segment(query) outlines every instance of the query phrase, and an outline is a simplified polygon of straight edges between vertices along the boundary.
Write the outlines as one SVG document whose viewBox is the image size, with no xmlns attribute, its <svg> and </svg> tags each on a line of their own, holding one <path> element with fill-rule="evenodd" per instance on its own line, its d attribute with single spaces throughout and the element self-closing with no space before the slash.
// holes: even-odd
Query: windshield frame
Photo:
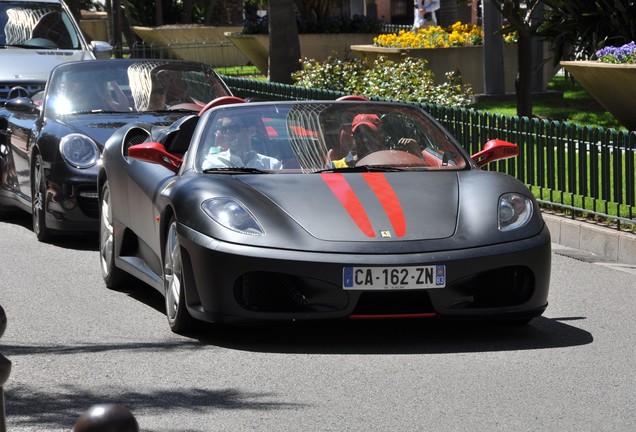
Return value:
<svg viewBox="0 0 636 432">
<path fill-rule="evenodd" d="M 474 168 L 470 157 L 454 138 L 435 120 L 421 108 L 406 104 L 363 101 L 295 101 L 291 102 L 254 102 L 246 104 L 227 105 L 215 108 L 205 113 L 193 139 L 197 144 L 196 154 L 191 152 L 190 162 L 195 172 L 210 172 L 215 166 L 222 168 L 242 165 L 274 173 L 305 173 L 348 172 L 343 165 L 338 166 L 330 165 L 330 151 L 340 139 L 337 135 L 342 124 L 350 126 L 357 112 L 379 115 L 384 122 L 389 116 L 397 116 L 397 120 L 410 120 L 413 124 L 404 124 L 402 129 L 398 126 L 398 132 L 405 132 L 409 126 L 417 131 L 413 137 L 422 140 L 427 139 L 424 148 L 406 149 L 398 148 L 396 137 L 387 137 L 385 152 L 366 162 L 361 157 L 358 161 L 369 165 L 369 169 L 359 169 L 355 171 L 401 171 L 462 170 Z M 243 137 L 240 144 L 248 149 L 247 142 L 253 147 L 255 142 L 264 139 L 268 143 L 258 143 L 257 154 L 280 161 L 283 166 L 273 163 L 252 163 L 233 158 L 230 162 L 228 156 L 246 153 L 234 152 L 228 143 L 218 144 L 221 125 L 230 125 L 234 117 L 243 128 L 250 130 L 249 138 Z M 350 167 L 360 167 L 356 160 Z M 340 154 L 339 159 L 347 156 Z"/>
<path fill-rule="evenodd" d="M 151 113 L 164 114 L 168 112 L 198 112 L 208 101 L 220 96 L 230 95 L 231 91 L 214 70 L 208 65 L 197 62 L 174 60 L 121 59 L 82 61 L 64 63 L 54 68 L 47 85 L 43 109 L 46 117 L 52 118 L 66 115 L 88 113 Z M 164 71 L 177 73 L 187 81 L 185 87 L 179 89 L 184 103 L 171 106 L 150 106 L 151 95 L 155 81 L 155 75 Z M 172 90 L 169 84 L 163 91 Z M 75 90 L 79 86 L 83 86 L 83 90 Z M 86 97 L 90 93 L 93 97 Z"/>
</svg>

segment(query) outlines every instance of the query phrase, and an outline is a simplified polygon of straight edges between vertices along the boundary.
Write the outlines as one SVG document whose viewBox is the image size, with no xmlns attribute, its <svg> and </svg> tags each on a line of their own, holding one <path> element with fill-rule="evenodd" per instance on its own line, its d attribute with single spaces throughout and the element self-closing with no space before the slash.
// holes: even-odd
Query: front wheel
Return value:
<svg viewBox="0 0 636 432">
<path fill-rule="evenodd" d="M 36 155 L 36 156 L 33 168 L 32 183 L 32 208 L 33 230 L 38 240 L 42 242 L 46 242 L 50 240 L 52 236 L 52 232 L 46 226 L 45 218 L 46 212 L 46 180 L 43 165 L 43 161 L 41 155 Z"/>
<path fill-rule="evenodd" d="M 185 299 L 185 291 L 182 262 L 179 243 L 177 235 L 177 225 L 176 221 L 173 217 L 169 223 L 168 234 L 167 232 L 164 257 L 164 273 L 163 277 L 164 281 L 166 313 L 169 325 L 172 331 L 176 333 L 183 333 L 192 330 L 194 326 L 194 320 L 187 311 Z"/>
</svg>

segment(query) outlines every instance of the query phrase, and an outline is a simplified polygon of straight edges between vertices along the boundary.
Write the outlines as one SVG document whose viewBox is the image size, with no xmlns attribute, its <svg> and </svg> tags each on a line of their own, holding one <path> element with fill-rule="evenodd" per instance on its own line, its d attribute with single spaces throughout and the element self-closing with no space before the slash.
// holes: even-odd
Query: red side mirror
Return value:
<svg viewBox="0 0 636 432">
<path fill-rule="evenodd" d="M 163 145 L 157 142 L 148 142 L 128 147 L 128 156 L 134 159 L 161 165 L 175 173 L 177 172 L 182 164 L 182 159 L 172 154 L 168 153 Z"/>
<path fill-rule="evenodd" d="M 519 149 L 517 145 L 506 141 L 496 139 L 492 139 L 485 144 L 483 150 L 471 156 L 473 160 L 477 165 L 480 168 L 492 162 L 509 158 L 515 157 L 519 154 Z"/>
</svg>

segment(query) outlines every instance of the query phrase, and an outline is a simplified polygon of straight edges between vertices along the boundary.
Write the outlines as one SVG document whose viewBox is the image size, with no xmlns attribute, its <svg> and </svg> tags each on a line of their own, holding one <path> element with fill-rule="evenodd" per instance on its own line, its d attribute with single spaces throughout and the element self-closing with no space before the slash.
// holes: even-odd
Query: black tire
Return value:
<svg viewBox="0 0 636 432">
<path fill-rule="evenodd" d="M 52 236 L 52 231 L 46 227 L 46 179 L 43 167 L 43 163 L 41 155 L 37 154 L 33 165 L 31 182 L 32 188 L 32 210 L 33 230 L 38 240 L 42 242 L 47 242 L 51 240 Z"/>
<path fill-rule="evenodd" d="M 100 204 L 100 223 L 99 236 L 100 242 L 99 246 L 102 275 L 107 288 L 119 290 L 129 281 L 129 277 L 127 273 L 115 266 L 115 242 L 113 232 L 113 221 L 109 185 L 106 181 L 102 189 Z"/>
<path fill-rule="evenodd" d="M 195 321 L 188 312 L 186 307 L 184 277 L 183 276 L 183 268 L 179 243 L 176 228 L 177 224 L 175 219 L 171 218 L 168 227 L 166 238 L 164 257 L 164 270 L 163 274 L 166 314 L 170 328 L 174 333 L 186 333 L 193 330 L 195 326 Z"/>
</svg>

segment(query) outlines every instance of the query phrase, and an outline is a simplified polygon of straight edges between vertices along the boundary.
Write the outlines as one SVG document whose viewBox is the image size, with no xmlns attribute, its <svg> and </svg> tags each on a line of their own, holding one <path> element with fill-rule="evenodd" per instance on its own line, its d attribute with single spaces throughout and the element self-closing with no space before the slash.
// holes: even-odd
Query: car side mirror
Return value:
<svg viewBox="0 0 636 432">
<path fill-rule="evenodd" d="M 477 165 L 480 168 L 492 162 L 515 157 L 519 154 L 519 149 L 517 145 L 509 142 L 497 139 L 490 140 L 484 145 L 483 150 L 471 156 L 473 160 Z"/>
<path fill-rule="evenodd" d="M 29 97 L 21 96 L 16 98 L 10 99 L 6 102 L 4 107 L 9 111 L 14 113 L 33 114 L 39 111 L 39 106 Z"/>
<path fill-rule="evenodd" d="M 97 59 L 108 59 L 112 57 L 113 47 L 109 43 L 102 41 L 91 41 L 91 49 Z"/>
<path fill-rule="evenodd" d="M 141 144 L 135 145 L 128 148 L 128 156 L 131 158 L 146 162 L 158 164 L 170 170 L 174 173 L 178 172 L 179 169 L 182 164 L 182 159 L 166 151 L 165 147 L 161 143 L 155 142 L 147 142 Z"/>
</svg>

